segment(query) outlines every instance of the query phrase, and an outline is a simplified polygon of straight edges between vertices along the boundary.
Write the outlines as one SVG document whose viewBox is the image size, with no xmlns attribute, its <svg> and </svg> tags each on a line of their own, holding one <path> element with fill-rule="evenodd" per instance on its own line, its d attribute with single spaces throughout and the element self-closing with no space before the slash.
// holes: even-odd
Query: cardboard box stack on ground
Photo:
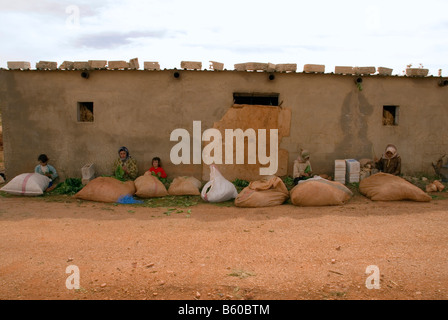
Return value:
<svg viewBox="0 0 448 320">
<path fill-rule="evenodd" d="M 346 164 L 346 182 L 351 183 L 358 183 L 360 180 L 360 162 L 356 160 L 352 159 L 347 159 L 345 160 Z"/>
<path fill-rule="evenodd" d="M 335 160 L 335 164 L 334 181 L 341 182 L 339 183 L 345 184 L 346 172 L 346 161 L 344 160 Z"/>
</svg>

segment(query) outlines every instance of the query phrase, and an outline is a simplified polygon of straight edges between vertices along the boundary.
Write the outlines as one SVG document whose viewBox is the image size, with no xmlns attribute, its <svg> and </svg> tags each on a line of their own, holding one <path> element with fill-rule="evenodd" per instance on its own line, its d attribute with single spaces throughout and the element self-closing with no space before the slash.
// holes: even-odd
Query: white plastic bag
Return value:
<svg viewBox="0 0 448 320">
<path fill-rule="evenodd" d="M 42 195 L 48 187 L 51 180 L 44 175 L 37 173 L 24 173 L 19 175 L 14 178 L 2 188 L 0 190 L 10 194 L 16 195 L 35 196 Z"/>
<path fill-rule="evenodd" d="M 210 181 L 205 184 L 202 190 L 201 195 L 202 199 L 209 202 L 223 202 L 237 197 L 238 193 L 235 186 L 229 181 L 225 179 L 213 164 L 210 168 Z"/>
</svg>

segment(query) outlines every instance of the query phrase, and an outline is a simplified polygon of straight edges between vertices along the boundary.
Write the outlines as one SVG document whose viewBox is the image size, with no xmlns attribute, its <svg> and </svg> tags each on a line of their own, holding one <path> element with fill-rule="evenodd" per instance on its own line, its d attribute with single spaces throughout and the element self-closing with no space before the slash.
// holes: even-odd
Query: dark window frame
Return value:
<svg viewBox="0 0 448 320">
<path fill-rule="evenodd" d="M 279 93 L 274 93 L 242 92 L 233 92 L 233 98 L 234 104 L 256 105 L 279 106 Z"/>
</svg>

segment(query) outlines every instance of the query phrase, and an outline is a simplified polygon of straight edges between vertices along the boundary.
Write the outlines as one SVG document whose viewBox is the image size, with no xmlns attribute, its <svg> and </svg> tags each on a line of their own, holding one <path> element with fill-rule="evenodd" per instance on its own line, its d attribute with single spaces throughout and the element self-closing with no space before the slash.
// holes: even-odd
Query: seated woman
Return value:
<svg viewBox="0 0 448 320">
<path fill-rule="evenodd" d="M 302 150 L 300 155 L 297 160 L 294 161 L 294 169 L 293 171 L 294 185 L 298 184 L 300 180 L 304 180 L 308 179 L 312 177 L 312 169 L 310 161 L 310 155 L 309 151 L 305 150 Z"/>
<path fill-rule="evenodd" d="M 46 154 L 40 154 L 38 158 L 39 163 L 35 168 L 34 172 L 37 173 L 47 176 L 50 180 L 50 183 L 46 191 L 50 191 L 54 189 L 56 186 L 54 183 L 58 176 L 56 169 L 52 166 L 48 164 L 49 159 Z"/>
<path fill-rule="evenodd" d="M 152 166 L 148 171 L 148 172 L 161 178 L 167 178 L 167 174 L 166 173 L 162 167 L 160 158 L 158 157 L 154 157 L 152 160 Z"/>
<path fill-rule="evenodd" d="M 119 158 L 114 161 L 113 168 L 113 173 L 115 176 L 125 180 L 135 180 L 138 174 L 138 169 L 136 160 L 131 157 L 127 148 L 123 146 L 118 150 Z"/>
<path fill-rule="evenodd" d="M 401 174 L 401 158 L 397 151 L 397 149 L 394 145 L 390 144 L 386 146 L 385 152 L 379 160 L 375 158 L 375 164 L 376 168 L 382 172 L 391 174 L 397 176 Z"/>
</svg>

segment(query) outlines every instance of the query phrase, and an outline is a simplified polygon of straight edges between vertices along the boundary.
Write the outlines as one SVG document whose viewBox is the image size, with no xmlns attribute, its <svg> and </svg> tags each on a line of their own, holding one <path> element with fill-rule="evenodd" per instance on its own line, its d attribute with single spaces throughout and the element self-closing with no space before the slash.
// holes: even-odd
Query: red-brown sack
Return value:
<svg viewBox="0 0 448 320">
<path fill-rule="evenodd" d="M 199 195 L 201 194 L 199 190 L 201 186 L 201 181 L 193 177 L 183 176 L 179 177 L 177 177 L 173 180 L 168 189 L 168 193 L 171 195 Z"/>
<path fill-rule="evenodd" d="M 110 203 L 119 201 L 118 200 L 121 196 L 130 195 L 134 195 L 136 190 L 135 186 L 133 181 L 129 181 L 123 182 L 111 177 L 97 177 L 89 182 L 86 186 L 73 196 L 74 198 L 93 201 Z"/>
<path fill-rule="evenodd" d="M 291 202 L 297 206 L 326 206 L 341 205 L 349 201 L 353 194 L 346 186 L 339 182 L 326 180 L 321 178 L 313 178 L 308 180 L 302 181 L 290 191 Z"/>
<path fill-rule="evenodd" d="M 162 182 L 156 177 L 150 174 L 146 174 L 139 177 L 134 181 L 136 191 L 135 195 L 141 198 L 163 197 L 168 195 L 166 188 Z"/>
<path fill-rule="evenodd" d="M 416 186 L 402 178 L 397 176 L 385 173 L 378 173 L 361 180 L 359 187 L 360 193 L 375 201 L 390 201 L 409 200 L 421 202 L 426 202 L 431 201 L 431 197 L 422 190 Z"/>
<path fill-rule="evenodd" d="M 280 205 L 284 203 L 289 197 L 289 193 L 285 185 L 279 177 L 273 176 L 256 181 L 250 182 L 249 186 L 243 189 L 238 195 L 235 199 L 235 206 L 240 207 L 266 207 Z"/>
</svg>

